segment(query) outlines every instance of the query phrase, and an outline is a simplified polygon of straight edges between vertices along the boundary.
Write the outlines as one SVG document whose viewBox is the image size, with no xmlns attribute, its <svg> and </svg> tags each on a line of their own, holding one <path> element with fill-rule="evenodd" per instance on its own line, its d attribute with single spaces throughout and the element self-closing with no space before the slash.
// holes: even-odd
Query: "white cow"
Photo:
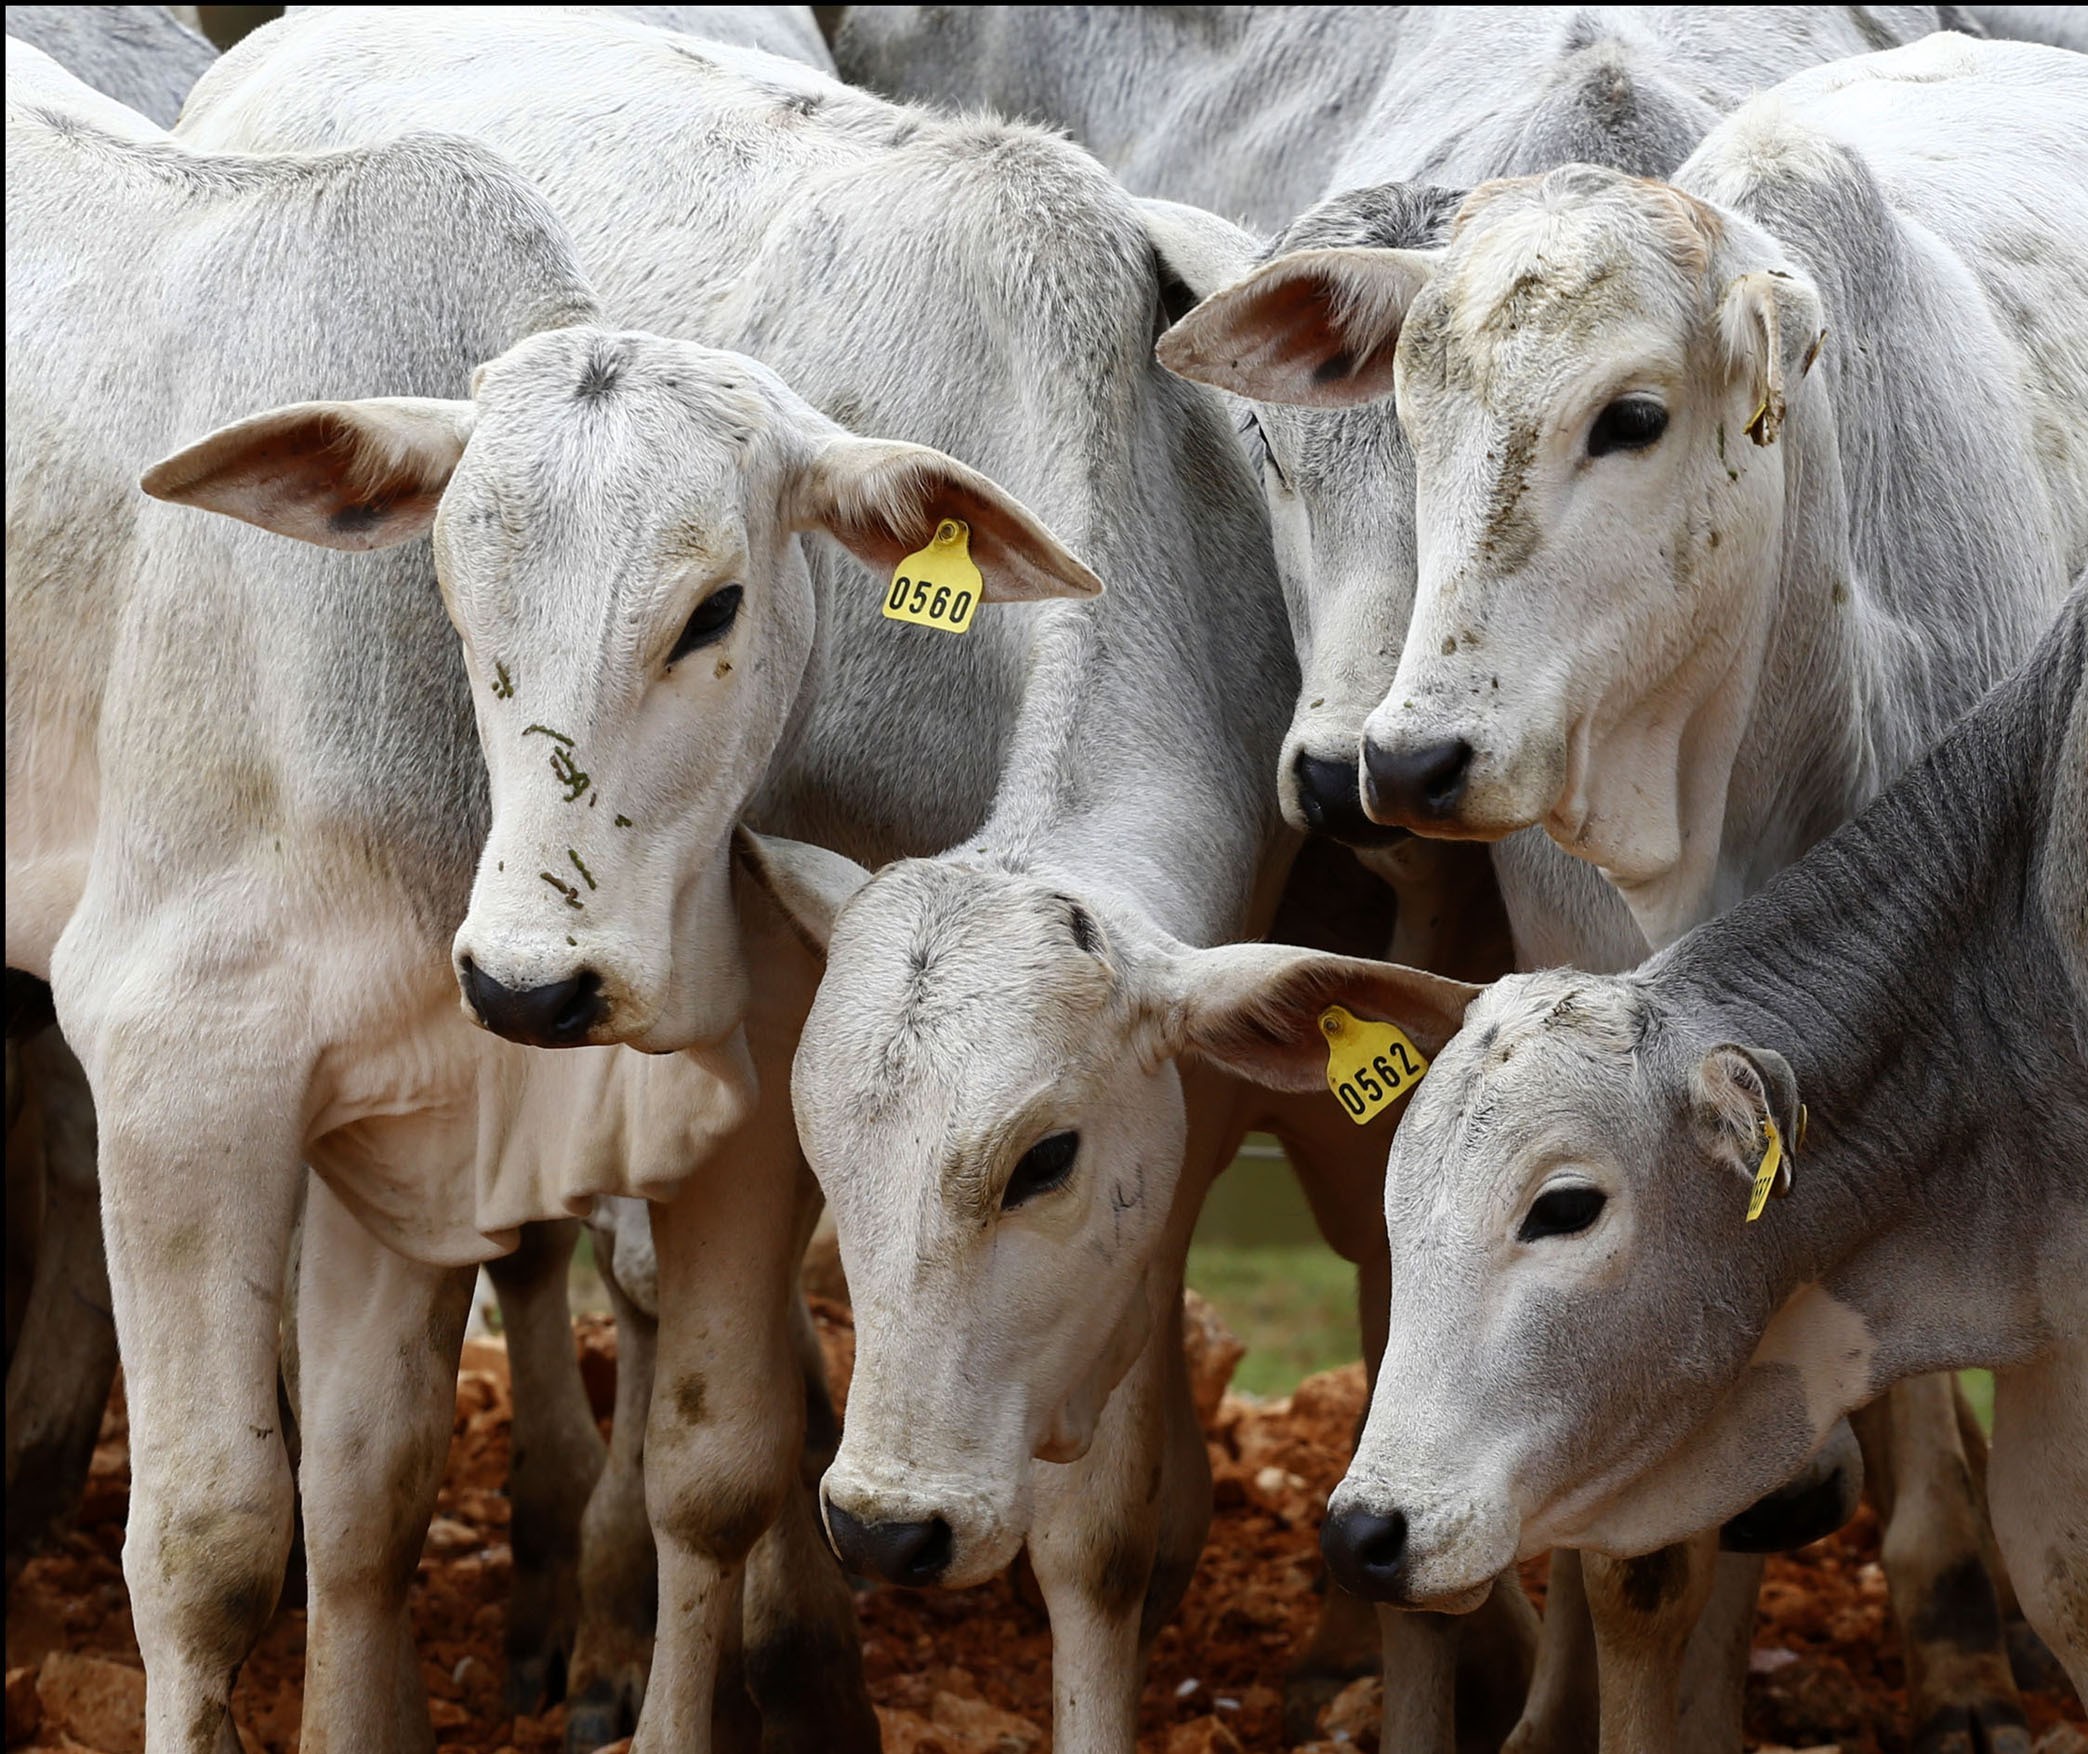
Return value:
<svg viewBox="0 0 2088 1754">
<path fill-rule="evenodd" d="M 216 48 L 164 5 L 10 5 L 5 8 L 5 34 L 41 50 L 80 81 L 164 127 L 172 125 L 190 88 L 216 57 Z"/>
<path fill-rule="evenodd" d="M 1186 203 L 1261 230 L 1275 230 L 1323 192 L 1335 165 L 1367 114 L 1400 43 L 1403 8 L 1371 6 L 891 6 L 845 8 L 833 47 L 843 78 L 895 99 L 929 101 L 953 109 L 978 107 L 1067 129 L 1137 193 Z"/>
<path fill-rule="evenodd" d="M 1745 893 L 1860 805 L 2028 641 L 2088 549 L 2088 487 L 2077 459 L 2088 395 L 2075 331 L 2080 271 L 2065 242 L 2082 234 L 2074 185 L 2041 173 L 2076 149 L 2083 63 L 2051 50 L 1944 38 L 1798 76 L 1720 128 L 1668 187 L 1582 167 L 1485 189 L 1466 203 L 1447 252 L 1369 248 L 1352 237 L 1280 258 L 1215 300 L 1164 345 L 1191 370 L 1269 397 L 1354 401 L 1396 386 L 1418 473 L 1415 609 L 1393 686 L 1371 713 L 1363 752 L 1373 813 L 1430 831 L 1490 838 L 1536 822 L 1587 863 L 1579 878 L 1535 835 L 1504 841 L 1496 859 L 1523 958 L 1618 966 Z M 1894 1583 L 1904 1622 L 1929 1574 L 1903 1565 Z M 1404 580 L 1380 593 L 1387 626 L 1405 624 Z M 1881 378 L 1869 351 L 1884 334 L 1905 369 Z M 1594 865 L 1607 872 L 1619 907 L 1586 886 Z M 1406 503 L 1397 493 L 1375 509 L 1397 529 Z M 1952 169 L 1936 168 L 1936 139 L 1954 141 Z"/>
<path fill-rule="evenodd" d="M 1432 243 L 1462 197 L 1450 185 L 1587 158 L 1652 176 L 1672 172 L 1722 113 L 1788 72 L 1962 22 L 1957 8 L 998 8 L 867 8 L 845 20 L 836 48 L 844 69 L 884 88 L 967 102 L 986 97 L 1068 123 L 1138 187 L 1275 224 L 1294 212 L 1297 166 L 1331 166 L 1308 190 L 1341 190 L 1283 232 L 1272 249 Z M 1260 463 L 1305 678 L 1276 772 L 1280 800 L 1293 824 L 1346 841 L 1399 890 L 1402 926 L 1487 883 L 1478 848 L 1422 845 L 1364 815 L 1358 788 L 1358 731 L 1398 664 L 1413 573 L 1412 459 L 1388 407 L 1301 409 L 1262 402 L 1245 417 L 1245 434 Z M 1594 873 L 1559 857 L 1516 886 L 1511 922 L 1526 961 L 1628 967 L 1646 948 L 1627 911 Z M 1209 293 L 1250 268 L 1262 252 L 1256 238 L 1202 222 L 1174 259 L 1191 289 Z M 1732 1560 L 1720 1619 L 1697 1644 L 1706 1662 L 1720 1641 L 1741 1652 L 1753 1585 L 1747 1565 Z M 1581 1735 L 1566 1701 L 1539 1694 L 1529 1732 L 1570 1742 Z M 1294 345 L 1292 386 L 1324 365 L 1338 343 L 1308 332 Z M 1726 1664 L 1729 1704 L 1705 1703 L 1725 1744 L 1737 1734 L 1738 1667 Z M 1568 1620 L 1579 1569 L 1563 1561 L 1552 1593 L 1555 1625 Z M 1281 393 L 1325 403 L 1353 400 L 1353 383 L 1317 381 Z M 1611 1643 L 1620 1649 L 1666 1637 L 1627 1612 Z M 1265 82 L 1237 77 L 1255 55 L 1302 74 Z M 1402 961 L 1426 957 L 1403 930 L 1393 949 Z M 1580 1665 L 1561 1652 L 1549 1672 L 1569 1678 Z M 1372 101 L 1354 102 L 1355 81 L 1367 72 Z M 1926 1545 L 1954 1557 L 1971 1550 L 1937 1538 Z"/>
<path fill-rule="evenodd" d="M 497 545 L 517 582 L 581 564 L 569 516 L 604 539 L 595 559 L 685 590 L 691 543 L 762 530 L 749 585 L 804 577 L 787 518 L 876 518 L 847 459 L 894 451 L 841 433 L 750 360 L 584 326 L 594 307 L 563 233 L 530 188 L 481 147 L 430 137 L 309 158 L 200 155 L 10 43 L 8 962 L 48 979 L 95 1092 L 112 1284 L 136 1449 L 127 1572 L 148 1677 L 148 1748 L 214 1749 L 232 1675 L 273 1602 L 290 1529 L 273 1375 L 286 1238 L 304 1159 L 317 1170 L 302 1266 L 304 1485 L 312 1601 L 306 1712 L 311 1735 L 372 1748 L 425 1737 L 403 1599 L 440 1471 L 471 1264 L 508 1246 L 518 1224 L 582 1205 L 599 1190 L 672 1195 L 715 1145 L 775 1150 L 748 1098 L 762 1065 L 777 1088 L 815 968 L 759 906 L 727 910 L 721 929 L 775 974 L 701 1056 L 536 1055 L 469 1026 L 445 963 L 486 819 L 466 682 L 423 549 L 397 547 L 447 509 L 443 566 L 482 579 Z M 814 1193 L 802 1175 L 749 1185 L 714 1175 L 685 1189 L 663 1222 L 663 1264 L 716 1248 L 686 1308 L 777 1309 L 778 1348 L 735 1347 L 713 1395 L 728 1406 L 734 1370 L 790 1382 L 780 1419 L 716 1422 L 691 1465 L 749 1466 L 743 1493 L 676 1511 L 728 1566 L 774 1512 L 754 1482 L 792 1479 L 803 1412 L 785 1308 Z M 471 400 L 308 401 L 223 431 L 151 469 L 150 487 L 314 537 L 313 547 L 139 497 L 141 467 L 233 415 L 290 399 L 373 389 L 457 392 L 484 360 Z M 196 313 L 261 262 L 279 313 L 229 344 L 212 340 Z M 779 649 L 717 720 L 779 723 L 797 681 Z M 592 505 L 686 509 L 664 560 L 645 548 L 658 526 L 585 524 Z M 605 357 L 620 359 L 644 443 L 621 445 L 596 396 Z M 816 1554 L 816 1527 L 800 1517 L 797 1552 Z M 480 693 L 513 700 L 497 667 Z"/>
<path fill-rule="evenodd" d="M 2026 662 L 1861 814 L 1752 898 L 1622 977 L 1558 970 L 1514 977 L 1477 994 L 1395 1141 L 1387 1187 L 1395 1257 L 1392 1341 L 1358 1454 L 1330 1509 L 1335 1524 L 1376 1547 L 1387 1585 L 1412 1601 L 1439 1602 L 1482 1588 L 1505 1559 L 1559 1540 L 1636 1554 L 1740 1508 L 1804 1456 L 1838 1417 L 1917 1373 L 1982 1365 L 1995 1369 L 1993 1523 L 2030 1616 L 2082 1687 L 2088 1678 L 2088 975 L 2088 583 L 2081 585 Z M 1926 1727 L 1923 1743 L 1971 1745 L 1963 1722 Z M 2019 1724 L 1984 1726 L 1986 1746 L 2028 1745 Z"/>
<path fill-rule="evenodd" d="M 1265 922 L 1288 852 L 1263 781 L 1285 706 L 1237 676 L 1289 674 L 1288 646 L 1253 488 L 1217 408 L 1149 364 L 1171 271 L 1155 242 L 1182 236 L 1182 216 L 1144 210 L 1064 142 L 1005 123 L 937 120 L 735 51 L 568 17 L 341 13 L 285 21 L 229 55 L 184 124 L 193 139 L 307 146 L 370 137 L 435 118 L 471 129 L 521 162 L 566 214 L 618 315 L 767 357 L 830 411 L 957 450 L 1012 482 L 1103 571 L 1140 582 L 1088 609 L 985 610 L 962 639 L 891 626 L 878 613 L 897 547 L 872 581 L 837 556 L 815 569 L 832 616 L 817 707 L 764 791 L 756 820 L 876 860 L 960 844 L 1030 866 L 1014 922 L 1061 890 L 1146 943 L 1220 944 Z M 1024 1447 L 996 1457 L 1040 1483 L 1027 1533 L 1054 1614 L 1062 1733 L 1072 1745 L 1121 1746 L 1131 1732 L 1142 1643 L 1173 1604 L 1202 1535 L 1201 1451 L 1180 1386 L 1171 1286 L 1204 1183 L 1266 1102 L 1208 1080 L 1183 1166 L 1173 1071 L 1146 1080 L 1119 1136 L 1153 1143 L 1145 1208 L 1134 1223 L 1095 1205 L 1087 1221 L 1122 1238 L 1106 1299 L 1064 1277 L 1066 1350 L 1034 1362 L 1026 1389 L 1042 1409 L 1082 1394 L 1056 1455 L 1105 1415 L 1113 1432 L 1074 1467 L 1035 1467 Z M 548 750 L 518 741 L 532 717 L 505 733 L 527 761 L 494 755 L 496 843 L 458 947 L 509 985 L 598 978 L 611 1000 L 589 1028 L 674 1040 L 655 1020 L 710 971 L 669 922 L 672 891 L 650 879 L 589 890 L 587 959 L 544 872 L 567 860 L 564 803 L 543 788 Z M 543 640 L 525 659 L 589 776 L 639 774 L 643 747 L 667 786 L 706 761 L 701 728 L 637 710 L 636 649 L 587 636 Z M 890 1160 L 823 1166 L 848 1211 L 914 1202 L 938 1169 L 892 1141 Z M 1319 1093 L 1315 1126 L 1348 1130 L 1320 1187 L 1343 1233 L 1377 1247 L 1352 1210 L 1372 1179 L 1368 1144 Z M 917 1310 L 880 1296 L 866 1346 L 885 1358 L 947 1343 Z M 1035 1318 L 975 1255 L 960 1281 L 981 1334 Z M 754 866 L 782 894 L 853 881 L 860 871 L 771 847 Z M 1134 1285 L 1148 1286 L 1157 1320 L 1128 1357 L 1090 1319 L 1117 1314 Z M 1010 1062 L 1028 1052 L 1016 1024 L 1045 1015 L 1041 964 L 1004 992 Z M 593 626 L 616 626 L 639 607 L 620 579 L 601 578 Z M 674 1452 L 650 1441 L 645 1461 L 656 1506 L 677 1493 Z M 1156 1522 L 1144 1507 L 1164 1449 L 1168 1512 Z M 881 1429 L 868 1389 L 859 1403 L 857 1456 Z M 968 1409 L 958 1402 L 933 1427 L 957 1439 Z M 1090 1049 L 1105 1058 L 1121 1045 L 1110 1018 Z M 671 981 L 656 972 L 670 937 L 676 947 Z M 1414 1692 L 1439 1717 L 1432 1674 Z M 495 630 L 462 617 L 474 645 Z"/>
</svg>

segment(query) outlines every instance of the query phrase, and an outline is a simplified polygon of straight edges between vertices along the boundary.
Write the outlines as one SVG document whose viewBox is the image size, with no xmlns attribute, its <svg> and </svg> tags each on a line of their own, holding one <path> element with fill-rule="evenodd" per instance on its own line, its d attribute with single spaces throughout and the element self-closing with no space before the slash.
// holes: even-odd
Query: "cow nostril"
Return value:
<svg viewBox="0 0 2088 1754">
<path fill-rule="evenodd" d="M 553 1024 L 554 1032 L 566 1040 L 576 1040 L 589 1033 L 605 1008 L 600 996 L 601 976 L 593 969 L 585 969 L 570 981 L 562 984 L 572 989 L 571 997 L 562 1005 Z"/>
<path fill-rule="evenodd" d="M 949 1524 L 939 1516 L 919 1522 L 880 1522 L 868 1524 L 828 1501 L 826 1521 L 829 1541 L 844 1565 L 855 1572 L 907 1587 L 931 1588 L 948 1569 L 954 1556 L 954 1536 Z"/>
<path fill-rule="evenodd" d="M 1408 838 L 1408 830 L 1373 822 L 1363 808 L 1360 770 L 1355 762 L 1325 759 L 1301 752 L 1293 765 L 1301 814 L 1309 832 L 1356 848 L 1391 844 Z"/>
<path fill-rule="evenodd" d="M 1401 1510 L 1385 1515 L 1353 1507 L 1330 1514 L 1320 1533 L 1323 1553 L 1336 1580 L 1351 1593 L 1369 1600 L 1395 1601 L 1401 1598 L 1408 1532 L 1407 1520 Z"/>
<path fill-rule="evenodd" d="M 1464 796 L 1475 751 L 1467 741 L 1458 739 L 1411 748 L 1389 749 L 1370 740 L 1364 744 L 1365 795 L 1368 812 L 1377 819 L 1423 822 L 1448 816 Z"/>
<path fill-rule="evenodd" d="M 909 1549 L 903 1567 L 905 1575 L 895 1580 L 919 1587 L 933 1585 L 949 1567 L 954 1553 L 953 1532 L 946 1520 L 938 1516 L 926 1524 L 923 1534 L 909 1537 Z"/>
<path fill-rule="evenodd" d="M 562 981 L 521 990 L 509 988 L 487 973 L 467 954 L 458 960 L 460 984 L 477 1017 L 487 1030 L 528 1046 L 559 1047 L 582 1044 L 607 1013 L 607 1005 L 600 995 L 601 978 L 598 972 L 587 968 Z"/>
</svg>

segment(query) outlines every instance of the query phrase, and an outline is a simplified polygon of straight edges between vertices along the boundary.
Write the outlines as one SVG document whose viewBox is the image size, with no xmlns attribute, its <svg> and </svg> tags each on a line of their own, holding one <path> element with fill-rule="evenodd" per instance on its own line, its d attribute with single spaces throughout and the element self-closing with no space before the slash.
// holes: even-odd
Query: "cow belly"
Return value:
<svg viewBox="0 0 2088 1754">
<path fill-rule="evenodd" d="M 624 1048 L 525 1049 L 473 1029 L 459 1018 L 453 1029 L 433 1030 L 360 1069 L 361 1095 L 333 1105 L 334 1123 L 306 1149 L 313 1168 L 379 1241 L 407 1258 L 443 1266 L 478 1263 L 509 1251 L 521 1224 L 587 1212 L 598 1195 L 669 1198 L 746 1117 L 753 1093 L 743 1056 L 648 1056 Z"/>
</svg>

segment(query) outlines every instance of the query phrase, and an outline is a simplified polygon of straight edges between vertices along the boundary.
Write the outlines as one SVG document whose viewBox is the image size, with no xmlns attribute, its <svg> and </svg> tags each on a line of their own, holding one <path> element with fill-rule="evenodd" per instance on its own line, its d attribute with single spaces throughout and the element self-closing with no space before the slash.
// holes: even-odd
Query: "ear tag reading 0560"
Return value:
<svg viewBox="0 0 2088 1754">
<path fill-rule="evenodd" d="M 968 526 L 960 520 L 942 519 L 928 546 L 905 557 L 896 569 L 882 611 L 886 618 L 959 634 L 967 632 L 981 595 L 982 575 L 968 554 Z"/>
<path fill-rule="evenodd" d="M 1429 1065 L 1405 1034 L 1394 1025 L 1357 1019 L 1341 1006 L 1331 1006 L 1321 1015 L 1320 1025 L 1329 1047 L 1327 1078 L 1329 1087 L 1356 1125 L 1366 1125 L 1421 1080 Z"/>
</svg>

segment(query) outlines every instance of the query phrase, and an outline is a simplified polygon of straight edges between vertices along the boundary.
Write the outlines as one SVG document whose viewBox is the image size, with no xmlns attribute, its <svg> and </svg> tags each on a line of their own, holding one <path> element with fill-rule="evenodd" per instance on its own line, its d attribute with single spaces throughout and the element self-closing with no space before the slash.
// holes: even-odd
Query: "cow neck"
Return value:
<svg viewBox="0 0 2088 1754">
<path fill-rule="evenodd" d="M 1211 491 L 1239 461 L 1230 436 L 1192 387 L 1149 383 L 1137 452 L 1128 465 L 1134 508 L 1107 527 L 1093 516 L 1070 538 L 1110 586 L 1096 604 L 1056 606 L 1038 617 L 1021 701 L 993 809 L 976 835 L 947 855 L 957 861 L 981 860 L 1130 907 L 1170 938 L 1198 946 L 1228 941 L 1259 930 L 1274 905 L 1269 871 L 1289 853 L 1271 781 L 1295 684 L 1295 658 L 1259 502 L 1237 466 L 1238 493 Z M 1203 499 L 1191 507 L 1142 484 L 1155 458 L 1167 459 L 1168 479 L 1206 485 Z"/>
<path fill-rule="evenodd" d="M 2077 611 L 2070 655 L 2060 639 L 1867 811 L 1745 904 L 1686 937 L 1642 975 L 1657 1012 L 1688 1018 L 1693 1040 L 1771 1047 L 1790 1059 L 1810 1120 L 1790 1199 L 1770 1203 L 1759 1243 L 1784 1295 L 1816 1281 L 1865 1315 L 1879 1344 L 1879 1368 L 1895 1376 L 2004 1356 L 2030 1342 L 2039 1316 L 1995 1281 L 1999 1261 L 2032 1261 L 2051 1203 L 2028 1190 L 2068 1163 L 2088 1208 L 2079 1116 L 2088 1113 L 2088 1072 L 2063 1022 L 2069 1001 L 2055 932 L 2035 880 L 2057 751 L 2054 672 L 2070 662 L 2077 689 L 2084 636 Z"/>
</svg>

